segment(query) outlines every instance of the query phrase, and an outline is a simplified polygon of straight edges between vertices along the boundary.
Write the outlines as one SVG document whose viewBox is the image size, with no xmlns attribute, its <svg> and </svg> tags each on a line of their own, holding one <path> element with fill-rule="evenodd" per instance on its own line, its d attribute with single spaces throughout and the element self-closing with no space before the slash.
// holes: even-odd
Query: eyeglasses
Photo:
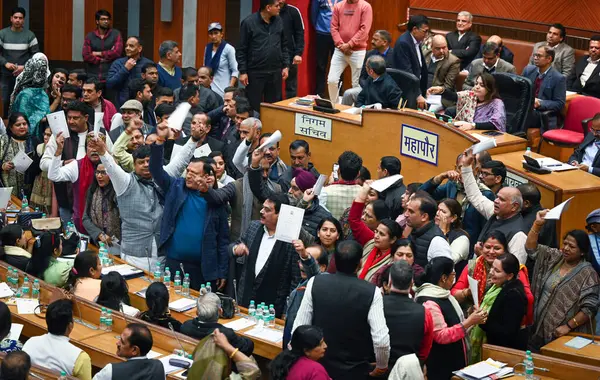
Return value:
<svg viewBox="0 0 600 380">
<path fill-rule="evenodd" d="M 595 135 L 600 135 L 600 129 L 595 129 L 591 128 L 590 131 L 592 133 Z"/>
<path fill-rule="evenodd" d="M 532 55 L 534 56 L 532 57 L 537 58 L 544 58 L 548 56 L 545 54 L 539 54 L 537 53 Z"/>
<path fill-rule="evenodd" d="M 479 174 L 479 177 L 493 176 L 494 174 L 491 172 L 485 172 L 481 171 Z"/>
<path fill-rule="evenodd" d="M 107 171 L 105 170 L 96 170 L 95 173 L 97 175 L 105 176 L 107 175 Z"/>
</svg>

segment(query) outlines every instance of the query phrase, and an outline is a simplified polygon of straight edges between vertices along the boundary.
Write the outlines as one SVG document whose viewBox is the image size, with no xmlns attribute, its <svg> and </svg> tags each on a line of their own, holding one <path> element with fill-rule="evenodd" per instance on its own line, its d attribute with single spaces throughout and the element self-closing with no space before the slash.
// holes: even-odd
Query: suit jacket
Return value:
<svg viewBox="0 0 600 380">
<path fill-rule="evenodd" d="M 585 138 L 583 142 L 575 149 L 573 154 L 570 157 L 568 162 L 576 161 L 580 164 L 582 162 L 585 152 L 588 146 L 589 146 L 595 142 L 595 137 L 593 133 L 588 133 Z M 597 175 L 595 176 L 600 176 L 600 149 L 593 160 L 592 165 L 592 174 Z"/>
<path fill-rule="evenodd" d="M 537 97 L 541 100 L 541 105 L 537 110 L 541 112 L 548 111 L 552 111 L 552 115 L 549 116 L 549 129 L 555 129 L 558 122 L 557 117 L 561 112 L 566 102 L 566 78 L 555 69 L 551 67 L 546 74 L 544 79 L 541 85 L 539 93 Z M 538 75 L 538 70 L 536 66 L 532 65 L 528 65 L 523 71 L 522 76 L 531 80 L 535 90 L 535 81 Z"/>
<path fill-rule="evenodd" d="M 375 49 L 367 51 L 360 74 L 359 83 L 362 88 L 364 88 L 369 78 L 369 76 L 366 70 L 366 63 L 369 57 L 376 55 L 382 55 Z M 394 49 L 390 46 L 384 58 L 386 62 L 386 65 L 389 69 L 394 67 L 393 61 L 394 63 Z"/>
<path fill-rule="evenodd" d="M 450 52 L 449 56 L 438 62 L 431 86 L 443 86 L 447 90 L 455 91 L 455 80 L 459 73 L 460 69 L 460 59 Z M 431 50 L 429 50 L 425 56 L 427 67 L 430 64 L 432 55 Z"/>
<path fill-rule="evenodd" d="M 477 59 L 472 62 L 469 70 L 469 74 L 463 85 L 463 90 L 469 90 L 473 88 L 475 84 L 476 78 L 483 73 L 485 69 L 484 66 L 483 59 Z M 516 74 L 516 70 L 514 66 L 500 58 L 497 62 L 494 72 L 503 73 L 511 73 Z"/>
<path fill-rule="evenodd" d="M 398 38 L 395 45 L 393 58 L 394 68 L 411 73 L 420 78 L 420 85 L 422 96 L 426 94 L 428 78 L 427 65 L 425 61 L 424 54 L 421 53 L 420 65 L 419 60 L 413 38 L 408 30 Z"/>
<path fill-rule="evenodd" d="M 500 53 L 500 58 L 504 60 L 509 63 L 513 64 L 514 62 L 514 53 L 506 46 L 502 46 L 502 49 Z M 482 53 L 484 44 L 482 44 L 478 53 L 475 59 L 481 58 L 483 57 Z"/>
<path fill-rule="evenodd" d="M 383 109 L 384 108 L 397 109 L 402 93 L 396 82 L 386 72 L 375 81 L 371 77 L 366 83 L 359 94 L 355 103 L 356 108 L 364 105 L 368 105 L 376 103 L 381 103 Z"/>
<path fill-rule="evenodd" d="M 461 59 L 461 69 L 463 69 L 469 65 L 475 58 L 479 51 L 482 40 L 479 35 L 472 31 L 467 31 L 459 41 L 459 36 L 458 31 L 447 33 L 446 38 L 448 47 L 454 55 Z"/>
<path fill-rule="evenodd" d="M 576 64 L 574 69 L 567 80 L 567 86 L 568 90 L 573 91 L 598 98 L 600 98 L 600 64 L 598 64 L 586 82 L 585 86 L 581 86 L 580 78 L 588 64 L 589 55 L 584 56 Z"/>
<path fill-rule="evenodd" d="M 575 50 L 564 42 L 563 42 L 554 47 L 555 54 L 555 58 L 553 62 L 553 67 L 560 73 L 565 77 L 569 77 L 574 69 L 575 63 Z M 537 53 L 537 50 L 542 46 L 547 44 L 546 40 L 535 44 L 533 50 L 532 55 L 530 59 L 530 64 L 533 65 L 534 63 L 533 58 L 533 54 Z"/>
</svg>

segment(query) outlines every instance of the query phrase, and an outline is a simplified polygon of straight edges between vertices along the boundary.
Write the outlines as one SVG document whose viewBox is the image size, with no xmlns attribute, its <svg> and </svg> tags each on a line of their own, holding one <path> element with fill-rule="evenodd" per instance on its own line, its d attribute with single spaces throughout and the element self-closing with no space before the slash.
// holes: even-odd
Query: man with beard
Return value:
<svg viewBox="0 0 600 380">
<path fill-rule="evenodd" d="M 154 92 L 158 87 L 157 85 L 158 81 L 158 75 L 157 66 L 155 62 L 150 62 L 145 64 L 142 68 L 141 74 L 141 78 L 147 82 L 150 86 L 151 90 L 155 96 L 159 96 Z"/>
<path fill-rule="evenodd" d="M 142 114 L 144 122 L 150 126 L 156 127 L 157 123 L 155 114 L 152 106 L 153 96 L 151 91 L 151 87 L 149 83 L 143 79 L 139 78 L 134 80 L 130 82 L 129 87 L 129 100 L 134 99 L 138 101 L 142 104 L 143 110 Z"/>
<path fill-rule="evenodd" d="M 233 157 L 233 163 L 239 172 L 244 173 L 246 172 L 248 164 L 248 154 L 257 148 L 262 129 L 262 124 L 260 120 L 252 117 L 249 117 L 241 122 L 238 128 L 239 135 L 242 140 L 238 146 Z"/>
<path fill-rule="evenodd" d="M 279 175 L 278 182 L 284 191 L 286 191 L 290 188 L 290 184 L 293 177 L 293 172 L 295 168 L 300 168 L 310 171 L 317 179 L 320 174 L 311 162 L 311 154 L 309 144 L 306 140 L 299 139 L 294 141 L 290 144 L 289 149 L 291 164 L 287 169 Z"/>
<path fill-rule="evenodd" d="M 600 113 L 598 113 L 592 118 L 591 127 L 583 142 L 575 150 L 569 159 L 570 164 L 577 167 L 581 170 L 586 171 L 596 176 L 600 176 L 600 151 L 599 147 L 600 143 Z"/>
<path fill-rule="evenodd" d="M 118 30 L 111 28 L 111 13 L 104 9 L 99 9 L 95 15 L 96 29 L 88 33 L 85 38 L 82 50 L 83 59 L 86 64 L 86 71 L 89 78 L 95 79 L 103 83 L 105 82 L 112 62 L 121 56 L 123 49 L 123 42 L 121 34 Z"/>
<path fill-rule="evenodd" d="M 142 56 L 143 44 L 140 38 L 135 36 L 131 36 L 126 40 L 125 51 L 126 57 L 120 58 L 113 62 L 109 70 L 106 84 L 108 88 L 118 93 L 115 100 L 115 104 L 118 108 L 128 99 L 129 91 L 129 83 L 133 80 L 141 77 L 142 68 L 148 63 L 152 63 L 152 61 Z"/>
<path fill-rule="evenodd" d="M 228 87 L 223 91 L 225 91 L 223 96 L 224 104 L 223 106 L 208 112 L 208 115 L 213 122 L 210 134 L 213 137 L 219 140 L 223 141 L 224 136 L 228 134 L 230 130 L 235 129 L 236 105 L 236 98 L 243 96 L 245 90 L 235 87 Z"/>
</svg>

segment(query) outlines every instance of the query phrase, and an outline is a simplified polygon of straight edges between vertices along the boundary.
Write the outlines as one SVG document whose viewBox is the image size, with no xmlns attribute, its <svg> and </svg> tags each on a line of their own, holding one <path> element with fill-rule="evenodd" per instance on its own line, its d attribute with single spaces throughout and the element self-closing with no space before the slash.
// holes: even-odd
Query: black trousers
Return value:
<svg viewBox="0 0 600 380">
<path fill-rule="evenodd" d="M 12 76 L 2 75 L 0 77 L 0 89 L 2 93 L 3 114 L 2 117 L 7 119 L 9 112 L 10 100 L 14 87 L 15 87 L 16 77 Z"/>
<path fill-rule="evenodd" d="M 292 98 L 297 96 L 297 82 L 298 66 L 294 64 L 292 64 L 289 68 L 289 72 L 288 77 L 285 82 L 285 85 L 286 99 Z"/>
<path fill-rule="evenodd" d="M 180 264 L 183 264 L 184 269 L 185 273 L 189 274 L 190 280 L 190 288 L 195 290 L 199 290 L 202 284 L 206 284 L 206 282 L 211 281 L 211 290 L 215 293 L 217 288 L 216 279 L 204 279 L 202 272 L 201 267 L 198 263 L 194 263 L 186 261 L 181 261 L 168 258 L 167 257 L 165 267 L 169 267 L 171 274 L 171 281 L 174 281 L 175 274 L 176 270 L 181 272 Z M 180 273 L 183 283 L 184 274 Z"/>
<path fill-rule="evenodd" d="M 328 62 L 334 51 L 334 43 L 330 34 L 328 35 L 317 33 L 315 34 L 316 40 L 316 68 L 315 75 L 316 85 L 314 94 L 317 94 L 325 98 L 326 72 Z"/>
<path fill-rule="evenodd" d="M 246 86 L 246 94 L 253 109 L 259 112 L 261 101 L 272 103 L 282 100 L 282 78 L 281 70 L 274 71 L 248 71 L 248 86 Z"/>
</svg>

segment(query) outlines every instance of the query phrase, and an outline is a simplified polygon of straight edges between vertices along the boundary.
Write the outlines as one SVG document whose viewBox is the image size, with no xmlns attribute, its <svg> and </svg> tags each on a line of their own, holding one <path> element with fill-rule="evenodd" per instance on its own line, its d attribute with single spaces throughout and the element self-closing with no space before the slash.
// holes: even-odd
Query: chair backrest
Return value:
<svg viewBox="0 0 600 380">
<path fill-rule="evenodd" d="M 496 83 L 496 87 L 505 107 L 506 115 L 506 131 L 511 134 L 515 134 L 521 132 L 525 132 L 525 126 L 529 112 L 533 107 L 533 87 L 531 81 L 527 78 L 511 73 L 493 73 Z"/>
<path fill-rule="evenodd" d="M 414 74 L 410 73 L 400 70 L 391 68 L 387 68 L 386 71 L 394 80 L 398 85 L 402 91 L 402 98 L 407 102 L 405 108 L 417 109 L 417 97 L 421 94 L 420 85 L 420 81 Z"/>
<path fill-rule="evenodd" d="M 585 134 L 588 132 L 588 128 L 584 129 L 582 122 L 584 119 L 588 119 L 592 117 L 597 113 L 600 112 L 600 99 L 588 96 L 577 96 L 570 101 L 564 124 L 564 129 Z"/>
</svg>

